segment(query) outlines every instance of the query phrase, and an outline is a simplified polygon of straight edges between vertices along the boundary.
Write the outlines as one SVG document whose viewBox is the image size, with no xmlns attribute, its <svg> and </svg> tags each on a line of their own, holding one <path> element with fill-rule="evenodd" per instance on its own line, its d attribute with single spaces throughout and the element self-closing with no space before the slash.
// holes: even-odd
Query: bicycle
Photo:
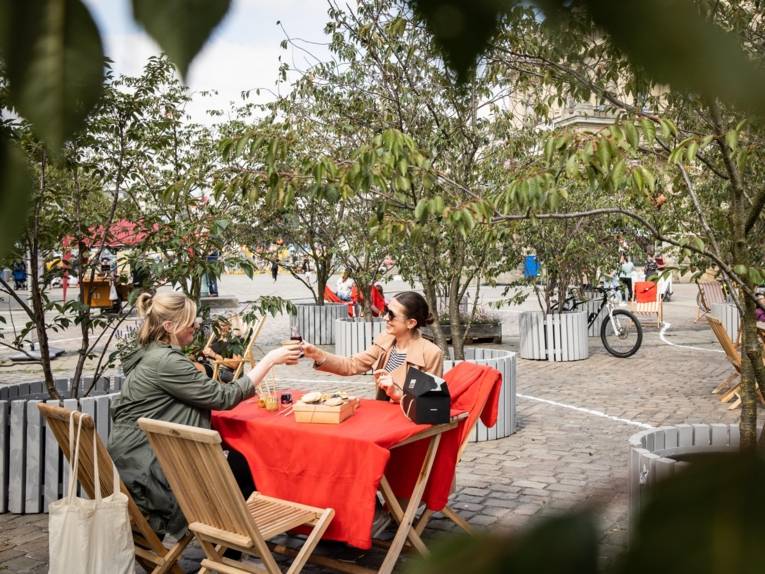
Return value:
<svg viewBox="0 0 765 574">
<path fill-rule="evenodd" d="M 612 355 L 619 358 L 626 358 L 635 354 L 641 346 L 643 336 L 642 327 L 636 316 L 626 309 L 618 308 L 615 303 L 619 289 L 615 287 L 598 287 L 594 289 L 602 294 L 601 302 L 599 308 L 588 315 L 588 329 L 592 326 L 600 315 L 604 308 L 606 308 L 608 317 L 601 322 L 600 337 L 606 350 Z M 579 298 L 573 292 L 563 302 L 563 311 L 574 311 L 594 299 Z M 551 311 L 557 310 L 558 303 L 552 303 Z"/>
</svg>

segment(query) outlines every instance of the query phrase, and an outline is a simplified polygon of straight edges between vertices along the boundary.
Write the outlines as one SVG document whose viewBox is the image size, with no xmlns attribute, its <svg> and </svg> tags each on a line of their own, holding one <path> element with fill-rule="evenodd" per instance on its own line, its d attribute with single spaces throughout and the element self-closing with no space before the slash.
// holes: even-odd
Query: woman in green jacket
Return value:
<svg viewBox="0 0 765 574">
<path fill-rule="evenodd" d="M 300 351 L 280 348 L 270 352 L 248 373 L 228 384 L 218 383 L 197 370 L 180 349 L 191 342 L 196 326 L 196 304 L 184 295 L 176 293 L 144 294 L 137 299 L 138 314 L 145 319 L 138 333 L 138 347 L 123 359 L 123 367 L 126 374 L 120 397 L 113 402 L 111 413 L 113 423 L 108 448 L 122 479 L 152 527 L 160 534 L 167 532 L 178 538 L 185 532 L 186 523 L 145 434 L 137 425 L 137 419 L 145 417 L 210 429 L 210 410 L 228 410 L 254 395 L 256 386 L 275 364 L 297 364 Z"/>
</svg>

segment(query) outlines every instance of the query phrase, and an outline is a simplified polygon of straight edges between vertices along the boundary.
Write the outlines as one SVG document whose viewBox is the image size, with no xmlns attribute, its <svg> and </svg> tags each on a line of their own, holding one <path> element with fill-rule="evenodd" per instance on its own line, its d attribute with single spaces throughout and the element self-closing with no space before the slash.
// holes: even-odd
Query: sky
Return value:
<svg viewBox="0 0 765 574">
<path fill-rule="evenodd" d="M 296 50 L 282 50 L 279 44 L 286 37 L 276 22 L 280 21 L 290 36 L 313 42 L 326 43 L 323 29 L 327 19 L 327 0 L 232 0 L 231 8 L 190 66 L 188 84 L 195 98 L 187 110 L 194 120 L 209 123 L 205 113 L 208 108 L 228 109 L 230 101 L 242 101 L 240 95 L 243 90 L 263 89 L 259 98 L 252 93 L 252 100 L 262 102 L 269 98 L 267 89 L 275 90 L 280 56 L 302 68 L 306 67 L 306 57 Z M 159 53 L 158 46 L 133 19 L 130 0 L 84 0 L 100 30 L 106 55 L 114 61 L 114 68 L 117 74 L 138 75 L 148 57 Z M 311 51 L 324 59 L 328 53 L 326 46 L 310 44 Z M 204 90 L 218 90 L 218 95 L 213 98 L 203 98 L 197 93 Z M 282 84 L 282 94 L 288 88 Z"/>
</svg>

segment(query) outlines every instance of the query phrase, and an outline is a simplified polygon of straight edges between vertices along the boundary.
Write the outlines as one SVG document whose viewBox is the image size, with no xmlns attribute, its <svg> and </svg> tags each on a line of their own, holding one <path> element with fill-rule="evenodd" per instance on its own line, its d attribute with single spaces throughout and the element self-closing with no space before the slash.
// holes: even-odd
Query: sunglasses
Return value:
<svg viewBox="0 0 765 574">
<path fill-rule="evenodd" d="M 395 319 L 400 316 L 396 315 L 387 305 L 384 307 L 384 311 L 382 316 L 383 318 L 391 321 L 395 320 Z"/>
</svg>

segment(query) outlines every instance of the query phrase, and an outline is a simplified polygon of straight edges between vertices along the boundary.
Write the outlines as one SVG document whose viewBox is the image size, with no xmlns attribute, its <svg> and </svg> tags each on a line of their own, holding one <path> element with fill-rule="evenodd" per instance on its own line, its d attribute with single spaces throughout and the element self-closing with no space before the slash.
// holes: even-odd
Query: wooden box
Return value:
<svg viewBox="0 0 765 574">
<path fill-rule="evenodd" d="M 308 404 L 297 402 L 294 405 L 293 410 L 296 422 L 301 423 L 309 423 L 338 424 L 354 414 L 359 405 L 359 399 L 355 398 L 339 406 L 328 406 L 321 404 Z"/>
</svg>

